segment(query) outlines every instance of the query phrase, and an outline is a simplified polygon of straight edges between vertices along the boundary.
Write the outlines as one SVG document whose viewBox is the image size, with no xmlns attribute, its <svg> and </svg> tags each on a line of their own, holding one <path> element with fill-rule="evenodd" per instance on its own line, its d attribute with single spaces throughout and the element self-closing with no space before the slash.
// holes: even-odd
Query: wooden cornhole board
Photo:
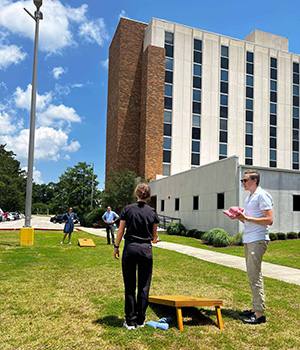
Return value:
<svg viewBox="0 0 300 350">
<path fill-rule="evenodd" d="M 95 244 L 92 239 L 78 239 L 78 245 L 81 247 L 95 247 Z"/>
<path fill-rule="evenodd" d="M 210 306 L 215 306 L 217 321 L 219 329 L 223 329 L 223 324 L 220 306 L 223 306 L 223 301 L 215 299 L 209 299 L 193 297 L 177 295 L 168 295 L 164 296 L 149 296 L 149 302 L 169 306 L 176 307 L 176 311 L 178 327 L 181 332 L 183 330 L 182 311 L 182 307 Z"/>
</svg>

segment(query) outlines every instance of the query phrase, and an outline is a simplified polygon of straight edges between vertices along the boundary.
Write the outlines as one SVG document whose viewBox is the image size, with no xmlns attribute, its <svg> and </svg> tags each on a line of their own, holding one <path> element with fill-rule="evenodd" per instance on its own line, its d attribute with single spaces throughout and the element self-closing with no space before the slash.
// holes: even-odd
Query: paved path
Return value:
<svg viewBox="0 0 300 350">
<path fill-rule="evenodd" d="M 157 244 L 153 245 L 153 247 L 175 251 L 184 254 L 206 261 L 246 271 L 245 263 L 245 259 L 242 257 L 235 256 L 203 249 L 196 248 L 184 245 L 161 241 Z M 262 267 L 263 276 L 272 278 L 293 284 L 300 285 L 300 269 L 292 268 L 274 264 L 263 262 Z M 34 228 L 55 229 L 63 229 L 63 224 L 54 224 L 50 222 L 49 217 L 32 216 L 32 225 Z M 98 229 L 82 227 L 76 224 L 74 228 L 102 237 L 106 237 L 105 229 Z M 19 228 L 24 225 L 24 220 L 17 220 L 19 221 L 4 222 L 0 222 L 0 229 Z"/>
</svg>

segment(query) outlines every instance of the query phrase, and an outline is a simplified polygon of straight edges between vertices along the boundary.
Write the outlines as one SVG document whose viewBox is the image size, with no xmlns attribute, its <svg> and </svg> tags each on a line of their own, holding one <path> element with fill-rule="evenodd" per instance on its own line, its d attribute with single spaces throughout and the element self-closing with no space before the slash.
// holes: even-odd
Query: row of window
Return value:
<svg viewBox="0 0 300 350">
<path fill-rule="evenodd" d="M 293 87 L 293 117 L 292 115 L 293 121 L 293 129 L 292 150 L 293 150 L 292 157 L 292 168 L 298 170 L 299 170 L 299 63 L 294 62 L 293 65 L 293 82 L 294 80 Z"/>
<path fill-rule="evenodd" d="M 253 111 L 254 99 L 253 101 L 254 95 L 254 53 L 247 51 L 246 54 L 246 97 L 245 95 L 246 100 L 245 133 L 245 164 L 249 165 L 253 165 Z"/>
<path fill-rule="evenodd" d="M 271 57 L 270 60 L 270 134 L 269 147 L 270 151 L 269 158 L 269 167 L 277 167 L 277 58 Z"/>
<path fill-rule="evenodd" d="M 191 166 L 200 166 L 200 150 L 201 128 L 201 105 L 202 71 L 202 41 L 198 39 L 194 39 L 194 48 L 193 55 L 194 59 L 193 64 L 193 85 L 192 108 L 192 133 L 191 156 Z"/>
<path fill-rule="evenodd" d="M 219 159 L 223 159 L 227 157 L 228 130 L 228 125 L 227 121 L 228 115 L 228 92 L 229 70 L 229 47 L 222 45 L 221 48 L 220 74 L 220 102 L 219 135 Z"/>
<path fill-rule="evenodd" d="M 225 193 L 217 193 L 217 204 L 216 202 L 217 209 L 224 209 L 225 207 Z M 293 211 L 300 211 L 300 195 L 293 195 Z M 192 204 L 193 210 L 199 210 L 199 196 L 193 196 L 192 199 Z M 174 210 L 179 212 L 180 208 L 180 198 L 175 198 L 174 203 Z M 165 211 L 165 200 L 161 200 L 160 203 L 160 211 L 163 212 Z"/>
<path fill-rule="evenodd" d="M 172 133 L 172 116 L 173 94 L 173 66 L 174 44 L 174 34 L 169 32 L 165 32 L 165 51 L 166 55 L 165 60 L 165 89 L 164 112 L 164 126 L 163 149 L 163 175 L 168 176 L 170 175 L 171 159 Z"/>
</svg>

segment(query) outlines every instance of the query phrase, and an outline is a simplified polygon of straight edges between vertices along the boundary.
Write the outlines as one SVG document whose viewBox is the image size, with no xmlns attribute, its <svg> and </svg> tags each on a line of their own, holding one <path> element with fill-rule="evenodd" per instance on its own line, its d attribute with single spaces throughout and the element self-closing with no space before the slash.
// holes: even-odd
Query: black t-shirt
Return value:
<svg viewBox="0 0 300 350">
<path fill-rule="evenodd" d="M 125 240 L 134 240 L 143 241 L 147 242 L 152 240 L 152 229 L 154 223 L 159 223 L 158 215 L 153 208 L 152 208 L 144 202 L 139 201 L 139 202 L 129 205 L 123 208 L 120 215 L 120 220 L 126 220 L 126 228 L 127 228 L 125 236 L 124 235 Z"/>
</svg>

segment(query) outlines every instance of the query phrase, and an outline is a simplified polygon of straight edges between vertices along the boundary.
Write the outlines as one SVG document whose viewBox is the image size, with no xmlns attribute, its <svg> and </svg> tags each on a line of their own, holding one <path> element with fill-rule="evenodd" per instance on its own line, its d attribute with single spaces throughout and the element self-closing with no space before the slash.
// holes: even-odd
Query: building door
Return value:
<svg viewBox="0 0 300 350">
<path fill-rule="evenodd" d="M 149 200 L 148 205 L 155 209 L 156 211 L 157 209 L 157 196 L 151 196 Z"/>
</svg>

